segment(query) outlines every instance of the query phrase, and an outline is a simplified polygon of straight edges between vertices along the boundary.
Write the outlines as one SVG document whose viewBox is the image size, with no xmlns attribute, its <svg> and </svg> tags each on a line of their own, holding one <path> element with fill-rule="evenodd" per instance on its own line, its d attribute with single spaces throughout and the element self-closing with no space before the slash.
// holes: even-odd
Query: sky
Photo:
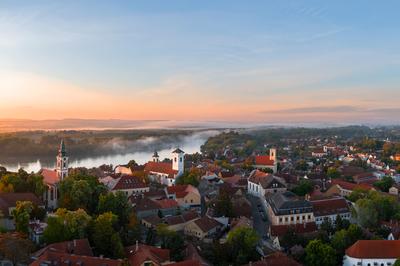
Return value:
<svg viewBox="0 0 400 266">
<path fill-rule="evenodd" d="M 400 29 L 400 1 L 303 1 L 299 0 L 225 1 L 154 0 L 134 1 L 25 1 L 1 0 L 0 5 L 0 119 L 63 119 L 67 118 L 100 119 L 234 121 L 277 123 L 316 122 L 376 123 L 400 124 Z"/>
</svg>

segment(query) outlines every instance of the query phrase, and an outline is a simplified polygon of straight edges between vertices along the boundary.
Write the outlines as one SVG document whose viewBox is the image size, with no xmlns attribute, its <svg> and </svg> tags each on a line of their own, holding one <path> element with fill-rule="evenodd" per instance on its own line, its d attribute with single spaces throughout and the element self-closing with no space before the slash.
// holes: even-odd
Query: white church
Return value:
<svg viewBox="0 0 400 266">
<path fill-rule="evenodd" d="M 56 169 L 50 170 L 52 169 L 42 169 L 39 173 L 43 176 L 43 180 L 48 189 L 45 192 L 43 197 L 47 208 L 52 209 L 57 208 L 58 202 L 59 192 L 58 188 L 59 182 L 61 182 L 64 178 L 68 176 L 68 170 L 69 158 L 68 158 L 64 141 L 62 139 L 56 160 L 57 160 Z"/>
<path fill-rule="evenodd" d="M 151 161 L 145 164 L 145 168 L 144 170 L 148 175 L 151 180 L 167 186 L 171 186 L 175 185 L 175 180 L 184 173 L 184 160 L 185 152 L 178 148 L 171 152 L 171 162 L 160 162 L 158 153 L 156 151 L 154 154 Z"/>
</svg>

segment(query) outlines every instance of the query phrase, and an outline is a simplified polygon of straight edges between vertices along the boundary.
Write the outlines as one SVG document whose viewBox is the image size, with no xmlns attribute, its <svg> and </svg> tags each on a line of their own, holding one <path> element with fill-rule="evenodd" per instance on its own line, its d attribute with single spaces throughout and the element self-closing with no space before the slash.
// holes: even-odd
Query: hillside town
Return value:
<svg viewBox="0 0 400 266">
<path fill-rule="evenodd" d="M 212 157 L 204 151 L 211 140 L 204 145 L 202 154 L 187 154 L 178 147 L 171 150 L 170 158 L 160 158 L 156 150 L 145 165 L 138 165 L 133 159 L 125 165 L 105 165 L 91 169 L 69 167 L 68 145 L 62 139 L 55 160 L 56 169 L 43 169 L 36 173 L 28 173 L 21 169 L 16 173 L 9 172 L 4 167 L 0 168 L 0 185 L 1 227 L 0 252 L 3 265 L 161 265 L 178 266 L 191 265 L 343 265 L 348 266 L 397 265 L 400 254 L 400 206 L 399 202 L 400 160 L 400 143 L 382 139 L 382 150 L 373 149 L 379 140 L 364 139 L 349 145 L 335 138 L 304 139 L 285 140 L 287 145 L 278 147 L 265 144 L 263 152 L 250 151 L 250 156 L 243 156 L 237 148 L 239 144 L 217 147 Z M 224 137 L 224 132 L 215 138 Z"/>
</svg>

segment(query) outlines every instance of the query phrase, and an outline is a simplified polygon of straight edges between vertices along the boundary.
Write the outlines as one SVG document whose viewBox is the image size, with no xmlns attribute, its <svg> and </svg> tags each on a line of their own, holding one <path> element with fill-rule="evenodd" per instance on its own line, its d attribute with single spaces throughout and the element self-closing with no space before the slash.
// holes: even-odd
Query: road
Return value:
<svg viewBox="0 0 400 266">
<path fill-rule="evenodd" d="M 248 198 L 251 203 L 252 207 L 253 225 L 254 229 L 259 233 L 260 238 L 264 238 L 266 236 L 269 225 L 268 221 L 263 221 L 262 214 L 259 210 L 258 205 L 262 206 L 261 205 L 260 199 L 251 195 L 248 195 Z M 266 216 L 266 214 L 262 208 L 261 206 L 261 208 L 265 216 Z"/>
</svg>

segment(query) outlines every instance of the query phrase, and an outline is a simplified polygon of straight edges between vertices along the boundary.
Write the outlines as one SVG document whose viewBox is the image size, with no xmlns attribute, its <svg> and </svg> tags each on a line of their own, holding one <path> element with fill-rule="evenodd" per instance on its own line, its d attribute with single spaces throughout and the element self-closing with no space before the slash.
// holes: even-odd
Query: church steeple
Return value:
<svg viewBox="0 0 400 266">
<path fill-rule="evenodd" d="M 65 145 L 64 140 L 61 140 L 60 146 L 57 157 L 57 166 L 56 170 L 59 177 L 62 180 L 66 177 L 68 176 L 68 162 L 69 158 L 68 158 Z"/>
</svg>

